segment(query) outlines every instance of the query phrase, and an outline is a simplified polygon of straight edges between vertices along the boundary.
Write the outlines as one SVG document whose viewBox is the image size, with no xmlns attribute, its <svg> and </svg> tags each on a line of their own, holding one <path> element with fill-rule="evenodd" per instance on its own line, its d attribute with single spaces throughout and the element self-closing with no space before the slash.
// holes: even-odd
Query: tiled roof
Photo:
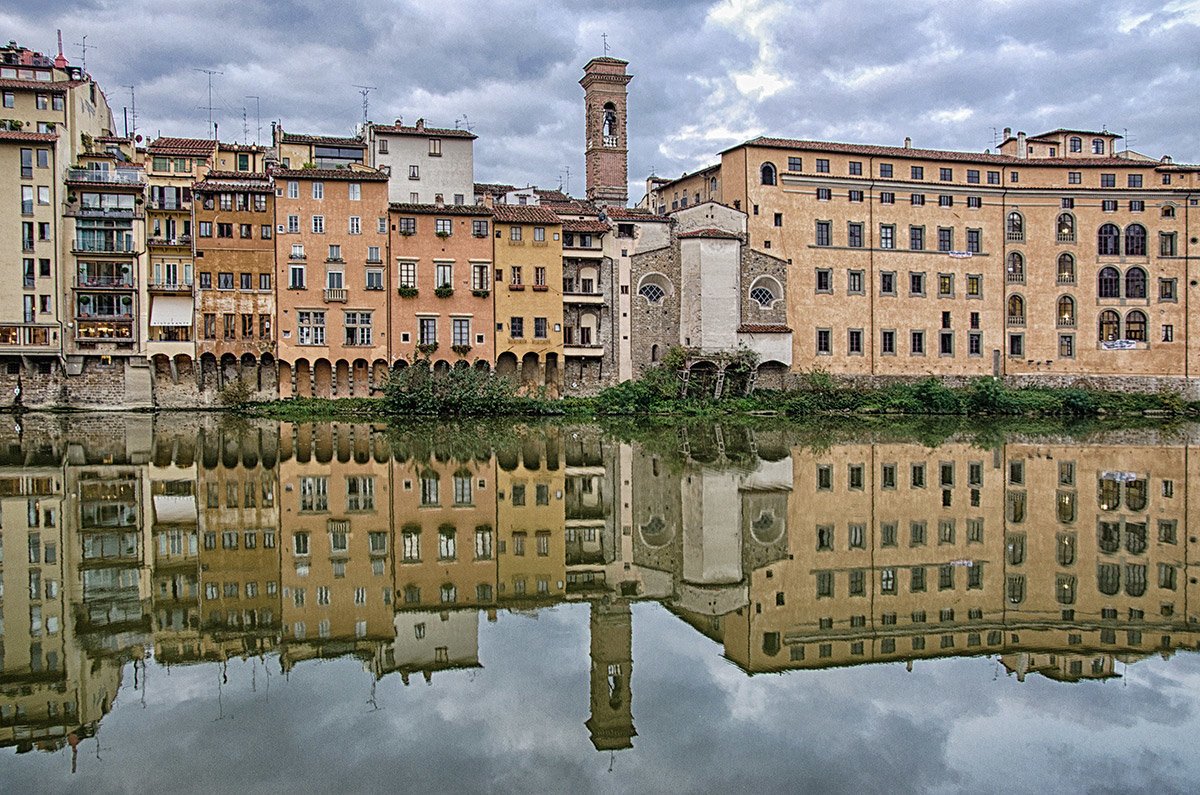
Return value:
<svg viewBox="0 0 1200 795">
<path fill-rule="evenodd" d="M 95 136 L 94 141 L 102 143 L 124 143 L 126 144 L 134 142 L 132 137 L 110 136 Z"/>
<path fill-rule="evenodd" d="M 792 329 L 785 325 L 777 324 L 755 324 L 743 324 L 738 327 L 737 332 L 740 333 L 791 333 Z"/>
<path fill-rule="evenodd" d="M 0 80 L 0 88 L 5 88 L 35 90 L 47 93 L 65 93 L 70 86 L 74 84 L 74 81 L 67 81 L 49 82 L 6 78 Z"/>
<path fill-rule="evenodd" d="M 24 142 L 51 142 L 57 140 L 57 134 L 53 133 L 42 133 L 4 130 L 0 130 L 0 140 L 8 140 Z"/>
<path fill-rule="evenodd" d="M 734 233 L 714 228 L 705 228 L 681 233 L 677 237 L 681 239 L 690 238 L 707 238 L 726 239 L 741 240 L 740 236 Z"/>
<path fill-rule="evenodd" d="M 561 223 L 559 217 L 549 209 L 533 205 L 516 205 L 496 204 L 493 209 L 496 222 L 541 224 L 556 225 Z"/>
<path fill-rule="evenodd" d="M 476 135 L 467 130 L 457 129 L 394 125 L 377 125 L 373 128 L 376 134 L 399 135 L 430 137 L 449 137 L 454 138 L 477 139 Z"/>
<path fill-rule="evenodd" d="M 209 156 L 217 150 L 217 141 L 210 139 L 178 138 L 160 137 L 149 144 L 147 148 L 148 153 L 152 155 L 157 154 L 183 155 L 190 156 Z"/>
<path fill-rule="evenodd" d="M 533 188 L 534 194 L 538 196 L 541 201 L 556 202 L 569 202 L 574 201 L 571 197 L 559 190 L 546 190 Z"/>
<path fill-rule="evenodd" d="M 281 143 L 293 143 L 323 145 L 346 147 L 366 148 L 366 143 L 356 138 L 308 135 L 304 134 L 282 133 Z"/>
<path fill-rule="evenodd" d="M 562 222 L 564 232 L 597 233 L 605 233 L 611 230 L 611 227 L 607 224 L 598 220 L 584 220 L 564 219 Z"/>
<path fill-rule="evenodd" d="M 493 195 L 503 194 L 516 189 L 515 186 L 499 183 L 474 183 L 474 192 Z"/>
<path fill-rule="evenodd" d="M 209 171 L 204 180 L 194 185 L 194 190 L 201 191 L 214 191 L 235 188 L 239 190 L 255 192 L 274 192 L 274 186 L 270 175 L 260 172 L 243 172 Z"/>
<path fill-rule="evenodd" d="M 287 179 L 361 181 L 388 181 L 388 176 L 380 171 L 364 168 L 363 170 L 353 169 L 277 169 L 272 173 L 276 178 Z"/>
<path fill-rule="evenodd" d="M 611 207 L 604 210 L 610 220 L 623 221 L 655 222 L 668 223 L 669 219 L 665 216 L 657 215 L 648 211 L 628 208 Z"/>
<path fill-rule="evenodd" d="M 492 210 L 482 205 L 446 205 L 399 203 L 390 203 L 389 208 L 392 212 L 429 215 L 456 215 L 482 217 L 493 216 Z"/>
</svg>

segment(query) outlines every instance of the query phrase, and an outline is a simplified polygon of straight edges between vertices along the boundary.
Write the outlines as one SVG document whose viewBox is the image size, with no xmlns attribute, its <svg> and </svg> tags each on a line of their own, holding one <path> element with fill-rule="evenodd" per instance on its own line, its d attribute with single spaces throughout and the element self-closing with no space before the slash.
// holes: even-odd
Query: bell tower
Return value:
<svg viewBox="0 0 1200 795">
<path fill-rule="evenodd" d="M 579 81 L 585 91 L 586 179 L 586 198 L 599 204 L 625 206 L 628 200 L 627 153 L 626 123 L 627 85 L 633 76 L 625 74 L 628 62 L 607 56 L 594 58 L 584 66 L 585 76 Z"/>
</svg>

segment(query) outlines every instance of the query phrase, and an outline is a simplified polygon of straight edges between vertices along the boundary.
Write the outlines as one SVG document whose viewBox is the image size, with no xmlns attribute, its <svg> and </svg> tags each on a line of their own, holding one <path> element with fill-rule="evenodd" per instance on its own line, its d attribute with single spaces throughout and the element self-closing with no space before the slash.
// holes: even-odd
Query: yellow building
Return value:
<svg viewBox="0 0 1200 795">
<path fill-rule="evenodd" d="M 561 454 L 561 441 L 552 430 L 546 429 L 544 438 L 530 428 L 497 452 L 496 514 L 498 566 L 498 600 L 502 606 L 529 607 L 553 603 L 564 599 L 566 580 L 564 469 Z"/>
<path fill-rule="evenodd" d="M 496 321 L 496 372 L 514 378 L 524 387 L 545 386 L 555 396 L 562 387 L 563 323 L 563 259 L 562 222 L 554 212 L 538 206 L 497 204 L 493 207 L 495 240 L 493 261 L 495 272 L 494 310 Z"/>
</svg>

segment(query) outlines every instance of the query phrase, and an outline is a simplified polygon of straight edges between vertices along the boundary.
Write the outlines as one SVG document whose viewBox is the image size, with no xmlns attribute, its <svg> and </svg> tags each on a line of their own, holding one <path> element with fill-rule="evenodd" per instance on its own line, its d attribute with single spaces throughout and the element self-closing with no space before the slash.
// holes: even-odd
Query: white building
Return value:
<svg viewBox="0 0 1200 795">
<path fill-rule="evenodd" d="M 398 118 L 394 126 L 369 123 L 361 128 L 360 137 L 368 144 L 368 164 L 389 173 L 389 201 L 396 203 L 423 204 L 474 204 L 473 145 L 476 136 L 467 130 L 426 127 L 423 119 L 418 119 L 415 126 L 405 127 Z"/>
</svg>

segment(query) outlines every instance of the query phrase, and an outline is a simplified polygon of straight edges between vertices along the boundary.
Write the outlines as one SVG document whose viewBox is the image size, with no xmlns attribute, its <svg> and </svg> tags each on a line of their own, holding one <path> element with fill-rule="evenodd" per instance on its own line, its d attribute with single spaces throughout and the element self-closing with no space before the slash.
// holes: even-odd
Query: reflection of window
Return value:
<svg viewBox="0 0 1200 795">
<path fill-rule="evenodd" d="M 1056 598 L 1059 603 L 1065 605 L 1071 605 L 1075 603 L 1076 579 L 1073 575 L 1059 574 L 1056 578 Z"/>
<path fill-rule="evenodd" d="M 1120 542 L 1120 528 L 1118 522 L 1108 522 L 1102 521 L 1098 523 L 1098 546 L 1101 552 L 1109 554 L 1115 553 L 1119 550 Z"/>
<path fill-rule="evenodd" d="M 1134 597 L 1139 597 L 1144 595 L 1146 588 L 1147 567 L 1143 564 L 1125 564 L 1125 575 L 1126 579 L 1125 588 L 1127 595 Z"/>
<path fill-rule="evenodd" d="M 1056 560 L 1060 566 L 1069 566 L 1074 564 L 1076 552 L 1076 540 L 1074 534 L 1059 534 L 1057 538 L 1056 551 Z"/>
<path fill-rule="evenodd" d="M 1013 605 L 1020 604 L 1025 599 L 1025 579 L 1024 575 L 1011 575 L 1007 578 L 1006 591 L 1008 602 Z"/>
<path fill-rule="evenodd" d="M 1020 565 L 1024 562 L 1026 537 L 1024 533 L 1020 534 L 1011 534 L 1006 537 L 1006 558 L 1009 565 Z"/>
<path fill-rule="evenodd" d="M 1125 545 L 1126 549 L 1130 554 L 1137 555 L 1145 553 L 1147 546 L 1147 527 L 1145 523 L 1126 522 L 1125 527 Z"/>
<path fill-rule="evenodd" d="M 1057 495 L 1057 518 L 1060 523 L 1071 523 L 1075 521 L 1076 515 L 1076 493 L 1069 491 L 1059 491 Z"/>
<path fill-rule="evenodd" d="M 1006 496 L 1006 512 L 1007 518 L 1010 522 L 1019 523 L 1024 521 L 1026 514 L 1026 493 L 1023 491 L 1009 491 Z"/>
<path fill-rule="evenodd" d="M 1109 511 L 1116 510 L 1120 505 L 1120 482 L 1110 479 L 1100 479 L 1098 486 L 1098 502 L 1100 510 Z"/>
</svg>

